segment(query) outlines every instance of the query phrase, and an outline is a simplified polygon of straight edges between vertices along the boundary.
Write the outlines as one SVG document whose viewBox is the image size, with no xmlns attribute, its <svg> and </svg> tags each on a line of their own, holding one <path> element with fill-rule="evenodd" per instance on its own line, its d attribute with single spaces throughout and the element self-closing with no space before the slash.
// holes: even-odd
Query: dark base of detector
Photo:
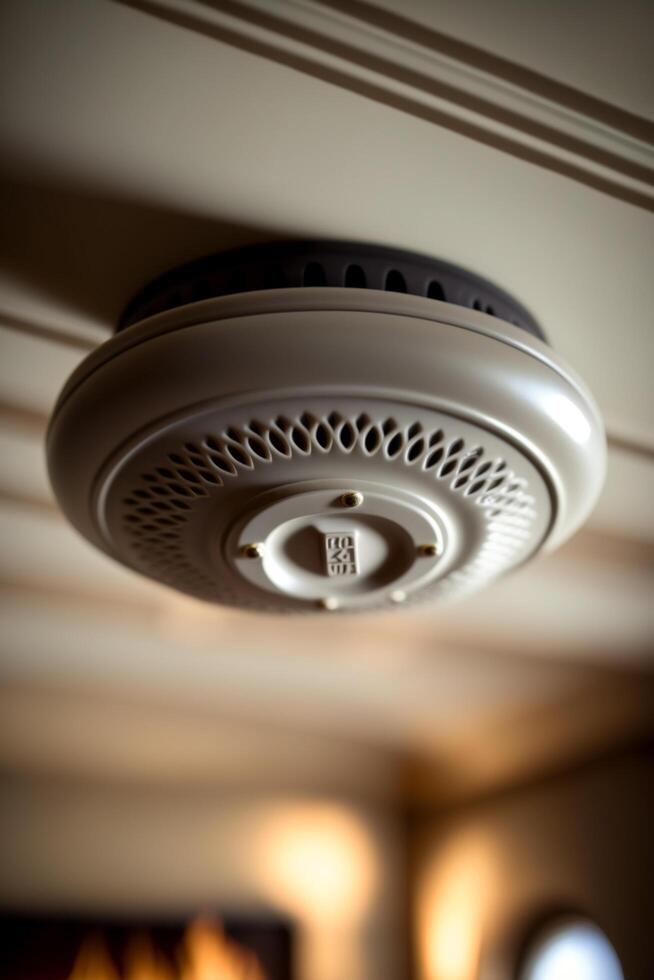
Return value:
<svg viewBox="0 0 654 980">
<path fill-rule="evenodd" d="M 164 274 L 140 291 L 126 309 L 116 330 L 120 331 L 151 316 L 201 300 L 240 293 L 280 288 L 324 287 L 373 289 L 416 295 L 481 311 L 509 322 L 541 340 L 546 339 L 539 325 L 524 307 L 498 287 L 471 272 L 437 259 L 415 253 L 362 243 L 330 241 L 289 241 L 268 243 L 239 248 L 194 261 Z"/>
</svg>

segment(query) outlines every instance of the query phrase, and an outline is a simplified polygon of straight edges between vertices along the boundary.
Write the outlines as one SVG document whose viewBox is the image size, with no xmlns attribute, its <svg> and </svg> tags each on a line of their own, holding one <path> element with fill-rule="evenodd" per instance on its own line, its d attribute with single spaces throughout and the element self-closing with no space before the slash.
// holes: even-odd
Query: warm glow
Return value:
<svg viewBox="0 0 654 980">
<path fill-rule="evenodd" d="M 483 928 L 491 892 L 491 856 L 484 840 L 465 836 L 450 843 L 440 855 L 429 871 L 422 889 L 419 904 L 419 939 L 422 969 L 425 980 L 476 980 L 478 969 Z"/>
<path fill-rule="evenodd" d="M 326 804 L 290 804 L 276 808 L 265 820 L 261 828 L 257 851 L 262 883 L 272 899 L 298 918 L 329 926 L 339 923 L 350 925 L 358 922 L 368 909 L 375 885 L 376 865 L 373 848 L 366 829 L 353 813 L 342 807 Z"/>
<path fill-rule="evenodd" d="M 156 951 L 147 936 L 138 936 L 129 943 L 125 958 L 125 973 L 119 974 L 113 964 L 102 940 L 92 936 L 82 945 L 69 980 L 265 980 L 264 975 L 254 955 L 226 938 L 219 926 L 207 920 L 199 920 L 189 925 L 178 954 L 178 964 L 176 969 L 166 962 L 162 955 Z"/>
<path fill-rule="evenodd" d="M 219 928 L 209 922 L 200 920 L 190 925 L 186 933 L 181 959 L 183 964 L 179 980 L 264 980 L 263 974 L 253 954 L 227 939 Z"/>
<path fill-rule="evenodd" d="M 125 980 L 175 980 L 174 975 L 163 957 L 154 947 L 149 937 L 145 934 L 139 934 L 131 939 L 128 945 L 125 958 Z"/>
<path fill-rule="evenodd" d="M 119 976 L 113 965 L 102 939 L 96 935 L 91 935 L 83 943 L 78 954 L 73 970 L 68 980 L 120 980 Z"/>
</svg>

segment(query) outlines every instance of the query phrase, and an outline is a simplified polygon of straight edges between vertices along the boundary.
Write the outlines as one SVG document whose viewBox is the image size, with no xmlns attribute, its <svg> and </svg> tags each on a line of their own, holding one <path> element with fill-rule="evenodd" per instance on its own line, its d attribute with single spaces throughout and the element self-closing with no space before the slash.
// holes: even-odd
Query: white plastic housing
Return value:
<svg viewBox="0 0 654 980">
<path fill-rule="evenodd" d="M 599 412 L 583 383 L 544 343 L 494 316 L 420 297 L 370 290 L 307 288 L 256 292 L 203 301 L 159 315 L 126 329 L 90 355 L 70 378 L 55 408 L 48 436 L 48 460 L 53 487 L 64 512 L 84 536 L 119 561 L 151 577 L 207 600 L 270 610 L 369 609 L 468 592 L 568 537 L 585 520 L 601 488 L 605 467 L 605 441 Z M 329 535 L 353 539 L 330 564 Z M 341 502 L 347 492 L 362 496 L 353 509 Z"/>
</svg>

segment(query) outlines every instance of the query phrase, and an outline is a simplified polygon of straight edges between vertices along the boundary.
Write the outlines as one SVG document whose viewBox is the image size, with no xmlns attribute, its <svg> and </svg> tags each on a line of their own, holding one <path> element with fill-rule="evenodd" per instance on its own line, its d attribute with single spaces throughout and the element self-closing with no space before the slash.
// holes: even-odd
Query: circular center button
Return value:
<svg viewBox="0 0 654 980">
<path fill-rule="evenodd" d="M 336 482 L 281 487 L 262 495 L 254 505 L 248 516 L 232 529 L 223 545 L 228 562 L 253 586 L 268 592 L 274 592 L 327 609 L 355 609 L 387 599 L 390 604 L 403 600 L 442 572 L 447 527 L 444 519 L 428 501 L 412 493 L 364 483 L 339 494 Z M 344 506 L 346 494 L 356 494 L 356 507 Z"/>
<path fill-rule="evenodd" d="M 354 596 L 384 587 L 404 575 L 413 564 L 415 548 L 412 538 L 401 525 L 387 518 L 370 514 L 332 516 L 322 513 L 292 519 L 273 530 L 266 541 L 263 563 L 265 574 L 280 589 L 299 598 L 318 599 L 325 595 Z"/>
</svg>

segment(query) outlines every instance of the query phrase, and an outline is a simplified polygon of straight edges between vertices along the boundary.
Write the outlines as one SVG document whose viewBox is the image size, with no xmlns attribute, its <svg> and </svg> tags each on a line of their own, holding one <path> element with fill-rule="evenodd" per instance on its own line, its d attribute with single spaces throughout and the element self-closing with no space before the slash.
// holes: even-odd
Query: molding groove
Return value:
<svg viewBox="0 0 654 980">
<path fill-rule="evenodd" d="M 62 329 L 53 325 L 38 322 L 24 318 L 19 318 L 0 310 L 0 328 L 27 335 L 79 351 L 89 353 L 97 347 L 99 342 L 81 336 Z"/>
<path fill-rule="evenodd" d="M 494 76 L 548 101 L 559 105 L 645 142 L 654 143 L 654 123 L 566 84 L 562 83 L 533 70 L 463 41 L 451 37 L 377 5 L 369 0 L 315 0 L 328 8 L 333 8 L 371 25 L 380 27 L 396 36 L 409 40 Z"/>
<path fill-rule="evenodd" d="M 30 408 L 10 403 L 0 399 L 0 430 L 7 430 L 29 439 L 41 440 L 45 438 L 48 421 L 47 416 Z"/>
<path fill-rule="evenodd" d="M 253 0 L 113 0 L 122 5 L 284 65 L 462 135 L 568 177 L 618 199 L 654 211 L 654 124 L 471 46 L 420 27 L 416 23 L 357 0 Z"/>
</svg>

